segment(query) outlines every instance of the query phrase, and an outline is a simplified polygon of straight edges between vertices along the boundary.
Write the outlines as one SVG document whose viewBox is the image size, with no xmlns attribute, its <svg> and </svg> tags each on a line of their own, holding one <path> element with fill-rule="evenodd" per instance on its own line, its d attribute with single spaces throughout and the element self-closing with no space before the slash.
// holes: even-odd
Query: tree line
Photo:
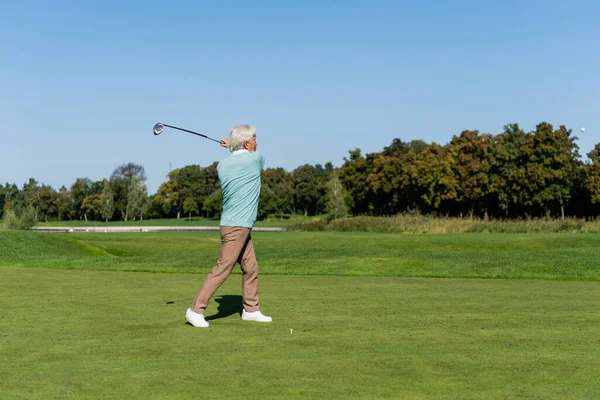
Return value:
<svg viewBox="0 0 600 400">
<path fill-rule="evenodd" d="M 331 163 L 300 166 L 290 172 L 280 168 L 268 168 L 263 171 L 258 219 L 275 214 L 328 215 L 332 218 L 349 215 L 391 215 L 406 212 L 452 216 L 470 216 L 504 218 L 552 216 L 596 216 L 600 199 L 600 143 L 587 155 L 589 160 L 582 162 L 573 132 L 562 126 L 556 129 L 550 124 L 542 121 L 533 132 L 525 132 L 516 124 L 508 124 L 500 134 L 483 134 L 478 131 L 465 130 L 444 145 L 416 140 L 404 142 L 397 137 L 379 152 L 363 154 L 360 149 L 352 149 L 339 168 L 334 168 Z M 171 171 L 156 193 L 148 196 L 144 166 L 128 163 L 117 167 L 109 177 L 101 181 L 79 178 L 68 188 L 64 186 L 56 190 L 31 178 L 21 189 L 14 184 L 0 185 L 0 218 L 6 213 L 27 214 L 35 221 L 68 220 L 138 220 L 148 218 L 176 218 L 193 216 L 220 217 L 222 197 L 215 163 L 206 167 L 191 165 Z"/>
<path fill-rule="evenodd" d="M 222 199 L 216 162 L 206 167 L 192 165 L 172 170 L 154 195 L 148 195 L 144 167 L 131 162 L 118 166 L 109 178 L 94 182 L 88 178 L 79 178 L 68 188 L 64 186 L 57 190 L 32 178 L 20 188 L 15 184 L 0 185 L 0 218 L 9 213 L 25 216 L 33 221 L 45 221 L 66 220 L 131 221 L 153 218 L 175 218 L 197 216 L 219 218 L 221 211 Z M 315 215 L 327 213 L 328 191 L 334 168 L 330 162 L 324 166 L 307 164 L 297 168 L 290 173 L 282 168 L 269 168 L 263 171 L 258 219 L 263 219 L 272 214 L 292 214 Z"/>
<path fill-rule="evenodd" d="M 451 216 L 471 216 L 505 218 L 560 216 L 569 215 L 587 217 L 597 215 L 597 205 L 600 200 L 600 143 L 588 154 L 589 162 L 581 161 L 575 136 L 562 125 L 556 130 L 550 123 L 542 122 L 531 132 L 525 132 L 516 124 L 507 124 L 501 134 L 482 134 L 477 131 L 466 130 L 455 136 L 446 145 L 428 144 L 419 140 L 406 143 L 397 138 L 380 152 L 363 155 L 359 149 L 351 151 L 339 171 L 339 177 L 353 200 L 351 210 L 353 214 L 390 215 L 408 211 Z"/>
</svg>

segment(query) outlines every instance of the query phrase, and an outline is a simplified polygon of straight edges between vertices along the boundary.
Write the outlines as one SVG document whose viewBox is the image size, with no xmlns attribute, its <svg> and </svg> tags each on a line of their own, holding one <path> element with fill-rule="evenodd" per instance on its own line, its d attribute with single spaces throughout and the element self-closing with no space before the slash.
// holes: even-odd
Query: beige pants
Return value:
<svg viewBox="0 0 600 400">
<path fill-rule="evenodd" d="M 248 312 L 253 312 L 259 310 L 258 287 L 258 265 L 255 254 L 249 228 L 221 226 L 220 228 L 221 246 L 219 258 L 216 264 L 206 278 L 199 290 L 192 304 L 191 310 L 198 313 L 204 313 L 210 299 L 231 273 L 236 262 L 240 263 L 242 274 L 242 294 L 244 309 Z"/>
</svg>

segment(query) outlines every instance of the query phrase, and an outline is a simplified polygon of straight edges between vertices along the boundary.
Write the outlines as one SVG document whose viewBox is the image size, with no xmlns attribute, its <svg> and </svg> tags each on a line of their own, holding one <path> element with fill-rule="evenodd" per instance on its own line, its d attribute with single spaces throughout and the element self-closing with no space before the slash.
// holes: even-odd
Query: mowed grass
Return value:
<svg viewBox="0 0 600 400">
<path fill-rule="evenodd" d="M 404 399 L 600 399 L 600 312 L 599 234 L 462 234 L 420 235 L 318 232 L 253 233 L 260 269 L 261 310 L 275 318 L 271 325 L 241 322 L 241 276 L 232 276 L 218 291 L 206 313 L 212 325 L 207 329 L 192 328 L 183 317 L 206 273 L 214 266 L 219 249 L 218 232 L 170 232 L 156 233 L 60 234 L 0 230 L 0 399 L 90 398 L 327 399 L 377 398 Z"/>
<path fill-rule="evenodd" d="M 186 325 L 183 314 L 193 298 L 203 275 L 56 270 L 0 266 L 0 377 L 0 398 L 46 399 L 125 398 L 289 399 L 302 398 L 335 399 L 372 398 L 407 399 L 594 399 L 600 398 L 600 339 L 598 335 L 600 282 L 316 276 L 261 276 L 261 308 L 275 319 L 270 325 L 240 321 L 240 276 L 232 276 L 217 293 L 207 311 L 212 326 L 204 330 Z"/>
<path fill-rule="evenodd" d="M 600 281 L 600 234 L 501 234 L 465 233 L 432 235 L 320 232 L 256 232 L 252 234 L 262 274 L 283 275 L 343 275 L 366 276 L 445 277 L 578 280 Z M 0 231 L 0 265 L 87 270 L 165 272 L 184 273 L 206 273 L 212 268 L 218 255 L 220 243 L 218 232 L 101 233 L 57 234 L 32 232 Z"/>
</svg>

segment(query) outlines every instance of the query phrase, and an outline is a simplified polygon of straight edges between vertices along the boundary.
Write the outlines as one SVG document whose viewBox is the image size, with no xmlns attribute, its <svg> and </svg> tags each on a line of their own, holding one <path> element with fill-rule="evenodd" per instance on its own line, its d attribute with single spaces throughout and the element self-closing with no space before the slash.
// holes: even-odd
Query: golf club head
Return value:
<svg viewBox="0 0 600 400">
<path fill-rule="evenodd" d="M 164 125 L 162 123 L 158 123 L 154 126 L 153 131 L 154 135 L 158 135 L 162 133 L 164 128 Z"/>
</svg>

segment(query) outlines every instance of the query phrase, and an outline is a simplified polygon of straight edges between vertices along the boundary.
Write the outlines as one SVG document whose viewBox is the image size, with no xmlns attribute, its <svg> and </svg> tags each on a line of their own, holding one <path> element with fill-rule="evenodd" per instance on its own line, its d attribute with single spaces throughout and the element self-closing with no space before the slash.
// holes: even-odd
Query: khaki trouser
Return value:
<svg viewBox="0 0 600 400">
<path fill-rule="evenodd" d="M 210 299 L 231 273 L 236 262 L 240 263 L 242 274 L 242 294 L 244 309 L 248 312 L 253 312 L 259 310 L 258 287 L 258 264 L 255 255 L 250 233 L 252 229 L 241 227 L 220 226 L 221 247 L 219 258 L 216 264 L 206 278 L 199 290 L 192 304 L 191 310 L 198 313 L 204 313 Z"/>
</svg>

